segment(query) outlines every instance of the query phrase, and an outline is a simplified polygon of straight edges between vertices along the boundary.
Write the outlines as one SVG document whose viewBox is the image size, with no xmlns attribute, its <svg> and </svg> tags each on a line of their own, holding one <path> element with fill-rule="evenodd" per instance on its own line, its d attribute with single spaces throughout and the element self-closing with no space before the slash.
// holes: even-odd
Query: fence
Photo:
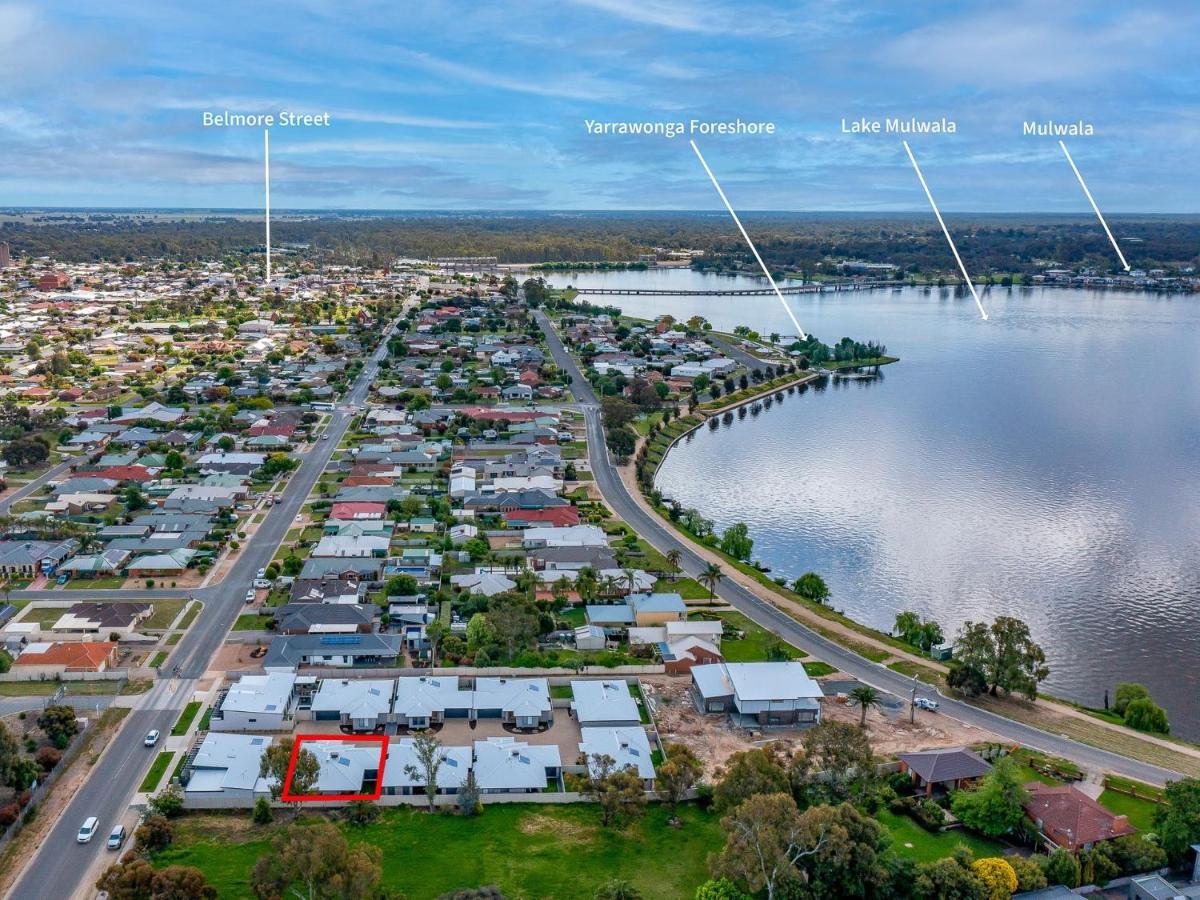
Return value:
<svg viewBox="0 0 1200 900">
<path fill-rule="evenodd" d="M 52 674 L 32 672 L 22 672 L 13 670 L 0 676 L 0 682 L 91 682 L 106 681 L 123 682 L 129 680 L 132 674 L 139 670 L 123 669 L 110 669 L 102 672 L 65 672 Z"/>
<path fill-rule="evenodd" d="M 354 667 L 304 667 L 296 670 L 298 675 L 322 678 L 385 678 L 457 675 L 467 677 L 545 677 L 553 684 L 561 684 L 582 676 L 599 676 L 658 675 L 665 674 L 665 667 L 661 665 L 625 665 L 612 667 L 598 666 L 582 666 L 577 670 L 567 667 L 545 668 L 492 667 L 398 668 Z M 226 673 L 229 678 L 263 674 L 261 670 L 231 670 Z"/>
</svg>

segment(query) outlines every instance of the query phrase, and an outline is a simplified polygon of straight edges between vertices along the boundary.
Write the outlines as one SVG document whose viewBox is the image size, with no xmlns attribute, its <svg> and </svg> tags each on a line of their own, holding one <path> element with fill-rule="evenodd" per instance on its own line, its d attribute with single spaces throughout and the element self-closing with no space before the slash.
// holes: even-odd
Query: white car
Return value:
<svg viewBox="0 0 1200 900">
<path fill-rule="evenodd" d="M 89 843 L 96 832 L 98 828 L 98 818 L 93 816 L 86 819 L 80 828 L 77 834 L 77 843 Z"/>
<path fill-rule="evenodd" d="M 160 737 L 160 730 L 154 729 L 148 732 L 145 737 L 143 743 L 147 747 L 152 747 L 156 745 Z"/>
<path fill-rule="evenodd" d="M 256 579 L 264 579 L 266 575 L 266 568 L 260 568 L 257 572 Z"/>
<path fill-rule="evenodd" d="M 251 589 L 246 592 L 245 601 L 247 603 L 251 603 L 255 601 L 256 597 L 256 591 L 253 589 Z"/>
<path fill-rule="evenodd" d="M 940 707 L 937 701 L 925 697 L 915 698 L 914 705 L 918 708 L 930 711 L 935 711 Z"/>
<path fill-rule="evenodd" d="M 321 436 L 321 440 L 328 440 L 329 438 L 329 434 L 324 432 Z"/>
</svg>

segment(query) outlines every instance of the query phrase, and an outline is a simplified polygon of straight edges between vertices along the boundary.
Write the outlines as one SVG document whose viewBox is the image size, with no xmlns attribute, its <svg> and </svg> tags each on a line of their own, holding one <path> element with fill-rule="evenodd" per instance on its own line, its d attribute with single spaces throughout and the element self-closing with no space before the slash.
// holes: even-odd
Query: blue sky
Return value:
<svg viewBox="0 0 1200 900">
<path fill-rule="evenodd" d="M 0 2 L 0 205 L 255 207 L 261 204 L 261 132 L 200 128 L 202 110 L 330 112 L 333 125 L 325 130 L 275 130 L 272 135 L 273 203 L 277 208 L 486 209 L 716 209 L 717 199 L 684 139 L 591 137 L 583 120 L 752 119 L 776 122 L 775 137 L 709 137 L 700 144 L 735 206 L 745 209 L 878 211 L 923 210 L 926 204 L 897 138 L 840 135 L 842 116 L 951 116 L 959 134 L 911 141 L 936 197 L 947 210 L 1087 212 L 1086 202 L 1053 140 L 1021 137 L 1023 118 L 1090 119 L 1098 134 L 1069 144 L 1105 212 L 1200 212 L 1200 89 L 1194 45 L 1200 6 L 1191 2 L 1112 3 L 1065 0 L 881 2 L 727 2 L 720 0 L 525 0 L 505 3 L 294 0 L 287 2 Z"/>
</svg>

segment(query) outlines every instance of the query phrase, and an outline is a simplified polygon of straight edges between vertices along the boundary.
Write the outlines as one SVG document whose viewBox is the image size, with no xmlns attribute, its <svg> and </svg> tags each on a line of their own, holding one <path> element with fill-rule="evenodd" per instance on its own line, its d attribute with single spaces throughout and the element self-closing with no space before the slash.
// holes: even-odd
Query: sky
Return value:
<svg viewBox="0 0 1200 900">
<path fill-rule="evenodd" d="M 842 118 L 952 118 L 958 133 L 910 138 L 935 198 L 946 211 L 1087 213 L 1088 205 L 1054 138 L 1021 136 L 1023 120 L 1091 121 L 1097 134 L 1067 142 L 1103 212 L 1200 213 L 1200 188 L 1195 163 L 1200 145 L 1200 64 L 1194 46 L 1200 3 L 1159 0 L 1130 4 L 1075 0 L 771 1 L 755 0 L 511 0 L 505 3 L 314 0 L 197 3 L 174 0 L 0 0 L 0 206 L 259 207 L 262 203 L 262 131 L 202 128 L 203 111 L 329 113 L 330 127 L 271 130 L 272 205 L 277 209 L 719 210 L 719 199 L 684 138 L 589 136 L 584 121 L 750 120 L 775 122 L 774 136 L 710 136 L 696 139 L 735 207 L 748 210 L 919 211 L 929 208 L 897 136 L 841 134 Z"/>
</svg>

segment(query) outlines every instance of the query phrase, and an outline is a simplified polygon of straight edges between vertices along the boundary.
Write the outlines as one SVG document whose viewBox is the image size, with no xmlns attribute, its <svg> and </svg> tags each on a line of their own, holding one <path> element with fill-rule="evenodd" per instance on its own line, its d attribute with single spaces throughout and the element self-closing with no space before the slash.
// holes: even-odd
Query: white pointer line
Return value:
<svg viewBox="0 0 1200 900">
<path fill-rule="evenodd" d="M 975 287 L 968 274 L 958 251 L 926 182 L 924 177 L 907 141 L 902 141 L 903 145 L 940 226 L 952 252 L 966 284 L 978 308 L 983 320 L 988 321 L 988 315 L 983 306 Z"/>
<path fill-rule="evenodd" d="M 1125 271 L 1130 271 L 1130 266 L 1127 262 L 1117 242 L 1072 157 L 1063 141 L 1059 139 L 1059 144 L 1085 195 L 1097 216 Z"/>
<path fill-rule="evenodd" d="M 265 128 L 263 133 L 264 143 L 264 192 L 265 204 L 264 208 L 265 226 L 265 245 L 266 249 L 265 264 L 265 279 L 264 286 L 269 286 L 271 279 L 271 250 L 270 227 L 270 180 L 269 157 L 269 130 Z"/>
<path fill-rule="evenodd" d="M 741 234 L 754 256 L 776 295 L 796 328 L 801 340 L 807 340 L 808 336 L 803 329 L 783 296 L 736 213 L 729 202 L 717 179 L 709 167 L 695 141 L 688 141 Z"/>
</svg>

